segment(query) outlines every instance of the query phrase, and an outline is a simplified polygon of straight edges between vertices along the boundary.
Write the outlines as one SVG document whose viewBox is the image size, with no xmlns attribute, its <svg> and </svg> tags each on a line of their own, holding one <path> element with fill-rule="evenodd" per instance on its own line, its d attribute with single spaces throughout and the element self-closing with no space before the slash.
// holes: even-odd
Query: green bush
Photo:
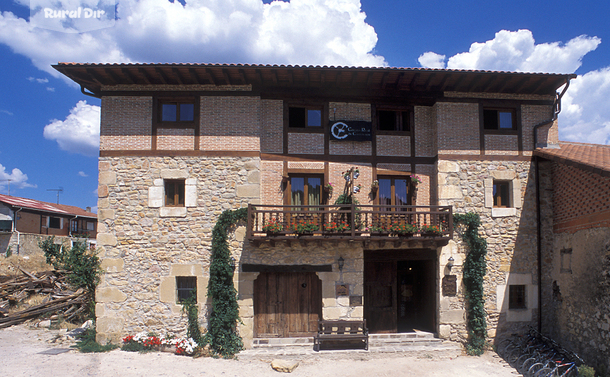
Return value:
<svg viewBox="0 0 610 377">
<path fill-rule="evenodd" d="M 101 271 L 99 259 L 94 251 L 88 249 L 85 241 L 78 241 L 74 243 L 72 247 L 64 245 L 59 245 L 54 243 L 54 237 L 49 237 L 39 242 L 39 247 L 44 251 L 47 263 L 52 265 L 57 270 L 64 270 L 68 272 L 68 282 L 75 288 L 83 288 L 92 293 L 95 291 L 95 288 L 99 281 Z"/>
<path fill-rule="evenodd" d="M 583 365 L 578 368 L 578 377 L 595 377 L 595 369 L 592 367 L 587 365 Z"/>
<path fill-rule="evenodd" d="M 96 331 L 95 326 L 87 329 L 77 337 L 79 339 L 74 347 L 78 349 L 81 353 L 92 353 L 107 352 L 118 348 L 118 346 L 113 344 L 107 343 L 106 345 L 102 345 L 96 341 Z"/>
<path fill-rule="evenodd" d="M 182 310 L 187 316 L 188 323 L 187 332 L 187 337 L 191 338 L 197 343 L 199 347 L 203 347 L 205 345 L 205 341 L 200 329 L 198 316 L 198 307 L 196 301 L 196 290 L 194 290 L 189 298 L 183 301 L 182 302 Z"/>
</svg>

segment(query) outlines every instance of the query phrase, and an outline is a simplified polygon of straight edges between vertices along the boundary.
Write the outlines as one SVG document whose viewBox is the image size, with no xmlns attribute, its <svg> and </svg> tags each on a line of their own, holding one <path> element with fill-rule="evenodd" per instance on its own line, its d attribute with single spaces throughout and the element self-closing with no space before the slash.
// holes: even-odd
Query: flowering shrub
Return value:
<svg viewBox="0 0 610 377">
<path fill-rule="evenodd" d="M 389 233 L 389 230 L 384 226 L 380 224 L 374 224 L 364 230 L 373 233 Z"/>
<path fill-rule="evenodd" d="M 423 224 L 420 229 L 421 233 L 429 234 L 433 234 L 438 235 L 442 234 L 441 228 L 440 230 L 439 226 Z"/>
<path fill-rule="evenodd" d="M 332 182 L 328 182 L 325 186 L 324 184 L 324 189 L 328 192 L 332 192 L 334 188 L 334 186 Z"/>
<path fill-rule="evenodd" d="M 301 221 L 293 223 L 290 226 L 290 230 L 295 233 L 299 234 L 308 233 L 312 233 L 319 230 L 319 226 L 312 221 L 299 220 Z"/>
<path fill-rule="evenodd" d="M 326 231 L 331 232 L 339 232 L 347 231 L 351 230 L 349 224 L 345 221 L 334 221 L 332 222 L 326 223 L 324 226 Z"/>
<path fill-rule="evenodd" d="M 160 337 L 153 333 L 141 332 L 134 335 L 128 335 L 122 339 L 123 343 L 122 350 L 127 351 L 134 352 L 152 350 L 157 350 L 161 348 L 161 346 L 175 347 L 175 353 L 181 355 L 192 355 L 195 351 L 198 345 L 192 338 L 176 338 L 170 334 Z"/>
<path fill-rule="evenodd" d="M 394 234 L 395 235 L 407 235 L 417 233 L 419 229 L 418 228 L 417 226 L 409 223 L 402 223 L 394 222 L 389 228 L 390 233 Z"/>
<path fill-rule="evenodd" d="M 276 220 L 278 219 L 272 218 L 270 220 L 263 225 L 262 230 L 263 232 L 272 233 L 278 233 L 282 231 L 283 227 L 281 223 Z"/>
</svg>

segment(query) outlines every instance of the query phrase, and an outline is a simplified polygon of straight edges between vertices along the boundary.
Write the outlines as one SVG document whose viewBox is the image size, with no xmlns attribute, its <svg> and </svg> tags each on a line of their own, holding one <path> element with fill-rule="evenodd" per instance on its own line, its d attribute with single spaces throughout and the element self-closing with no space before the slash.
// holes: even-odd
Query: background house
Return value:
<svg viewBox="0 0 610 377">
<path fill-rule="evenodd" d="M 5 254 L 9 247 L 13 254 L 29 255 L 33 253 L 41 252 L 37 241 L 43 236 L 56 236 L 58 242 L 69 241 L 72 237 L 87 238 L 89 243 L 95 244 L 95 239 L 97 235 L 97 215 L 89 209 L 83 209 L 73 206 L 56 204 L 0 194 L 0 252 Z"/>
<path fill-rule="evenodd" d="M 204 319 L 212 227 L 223 210 L 250 206 L 249 221 L 235 230 L 230 243 L 236 266 L 235 280 L 243 323 L 239 330 L 249 348 L 255 338 L 311 335 L 318 319 L 366 319 L 372 333 L 424 330 L 444 339 L 463 340 L 467 337 L 462 269 L 466 249 L 454 232 L 451 213 L 478 212 L 488 244 L 487 271 L 484 284 L 488 327 L 491 338 L 537 325 L 540 319 L 538 293 L 541 250 L 545 245 L 540 236 L 538 173 L 534 159 L 535 141 L 541 148 L 558 146 L 556 117 L 560 98 L 556 91 L 574 75 L 421 69 L 182 64 L 84 64 L 62 63 L 54 67 L 102 101 L 99 177 L 99 247 L 106 273 L 96 295 L 98 340 L 118 340 L 127 333 L 145 330 L 185 331 L 179 300 L 195 288 Z M 401 237 L 373 228 L 393 224 L 434 225 L 441 231 L 432 237 L 421 231 Z M 346 208 L 332 205 L 343 191 L 347 174 L 351 182 L 363 185 L 354 195 L 360 205 Z M 332 233 L 325 226 L 336 219 L 346 219 L 350 229 Z M 291 226 L 302 221 L 313 224 L 310 234 L 301 234 Z M 269 234 L 263 227 L 273 221 L 282 224 L 279 234 Z M 328 183 L 334 183 L 333 193 L 323 189 Z M 422 181 L 415 186 L 412 175 Z"/>
</svg>

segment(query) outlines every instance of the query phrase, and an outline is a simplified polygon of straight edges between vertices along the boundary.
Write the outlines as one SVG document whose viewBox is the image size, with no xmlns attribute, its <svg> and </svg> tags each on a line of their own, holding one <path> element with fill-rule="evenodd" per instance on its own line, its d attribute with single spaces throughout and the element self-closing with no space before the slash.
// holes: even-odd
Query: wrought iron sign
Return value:
<svg viewBox="0 0 610 377">
<path fill-rule="evenodd" d="M 334 121 L 330 122 L 330 134 L 331 140 L 340 141 L 372 141 L 372 122 L 364 121 L 342 121 Z"/>
</svg>

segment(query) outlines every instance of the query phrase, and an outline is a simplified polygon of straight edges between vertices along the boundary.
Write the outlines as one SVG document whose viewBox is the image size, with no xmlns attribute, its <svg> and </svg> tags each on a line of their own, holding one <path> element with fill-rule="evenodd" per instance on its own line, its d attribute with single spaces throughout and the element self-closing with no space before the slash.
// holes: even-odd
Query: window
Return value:
<svg viewBox="0 0 610 377">
<path fill-rule="evenodd" d="M 185 207 L 185 180 L 164 180 L 165 196 L 165 207 Z"/>
<path fill-rule="evenodd" d="M 379 184 L 378 195 L 379 201 L 379 205 L 386 205 L 390 206 L 401 205 L 411 205 L 411 200 L 409 186 L 409 181 L 408 177 L 378 177 Z"/>
<path fill-rule="evenodd" d="M 411 111 L 379 110 L 377 112 L 377 129 L 381 131 L 410 131 L 411 117 Z"/>
<path fill-rule="evenodd" d="M 11 232 L 12 230 L 12 221 L 10 220 L 0 220 L 0 232 Z"/>
<path fill-rule="evenodd" d="M 288 112 L 288 123 L 289 127 L 294 128 L 319 127 L 322 127 L 322 107 L 289 107 Z"/>
<path fill-rule="evenodd" d="M 95 229 L 95 223 L 93 222 L 87 222 L 87 230 L 90 231 L 94 231 Z"/>
<path fill-rule="evenodd" d="M 509 309 L 527 309 L 526 302 L 526 285 L 509 285 Z"/>
<path fill-rule="evenodd" d="M 71 232 L 78 232 L 78 221 L 76 220 L 72 220 L 71 223 Z"/>
<path fill-rule="evenodd" d="M 483 109 L 483 121 L 485 130 L 516 130 L 515 115 L 514 110 L 506 109 Z"/>
<path fill-rule="evenodd" d="M 493 181 L 493 208 L 506 208 L 510 207 L 510 182 L 506 181 Z"/>
<path fill-rule="evenodd" d="M 572 273 L 571 263 L 572 257 L 572 248 L 567 248 L 569 249 L 564 249 L 560 250 L 560 272 L 565 273 Z"/>
<path fill-rule="evenodd" d="M 290 177 L 290 205 L 317 205 L 321 204 L 322 192 L 322 188 L 323 176 L 314 175 L 295 175 Z"/>
<path fill-rule="evenodd" d="M 196 291 L 197 277 L 193 276 L 176 276 L 177 298 L 179 303 L 183 302 L 188 299 L 193 295 L 195 299 L 195 303 L 197 302 Z"/>
<path fill-rule="evenodd" d="M 57 217 L 49 217 L 49 228 L 57 229 L 61 229 L 61 219 Z"/>
<path fill-rule="evenodd" d="M 159 120 L 162 122 L 190 122 L 194 121 L 195 115 L 195 107 L 194 103 L 190 102 L 186 103 L 176 102 L 170 102 L 160 101 L 159 112 Z"/>
</svg>

